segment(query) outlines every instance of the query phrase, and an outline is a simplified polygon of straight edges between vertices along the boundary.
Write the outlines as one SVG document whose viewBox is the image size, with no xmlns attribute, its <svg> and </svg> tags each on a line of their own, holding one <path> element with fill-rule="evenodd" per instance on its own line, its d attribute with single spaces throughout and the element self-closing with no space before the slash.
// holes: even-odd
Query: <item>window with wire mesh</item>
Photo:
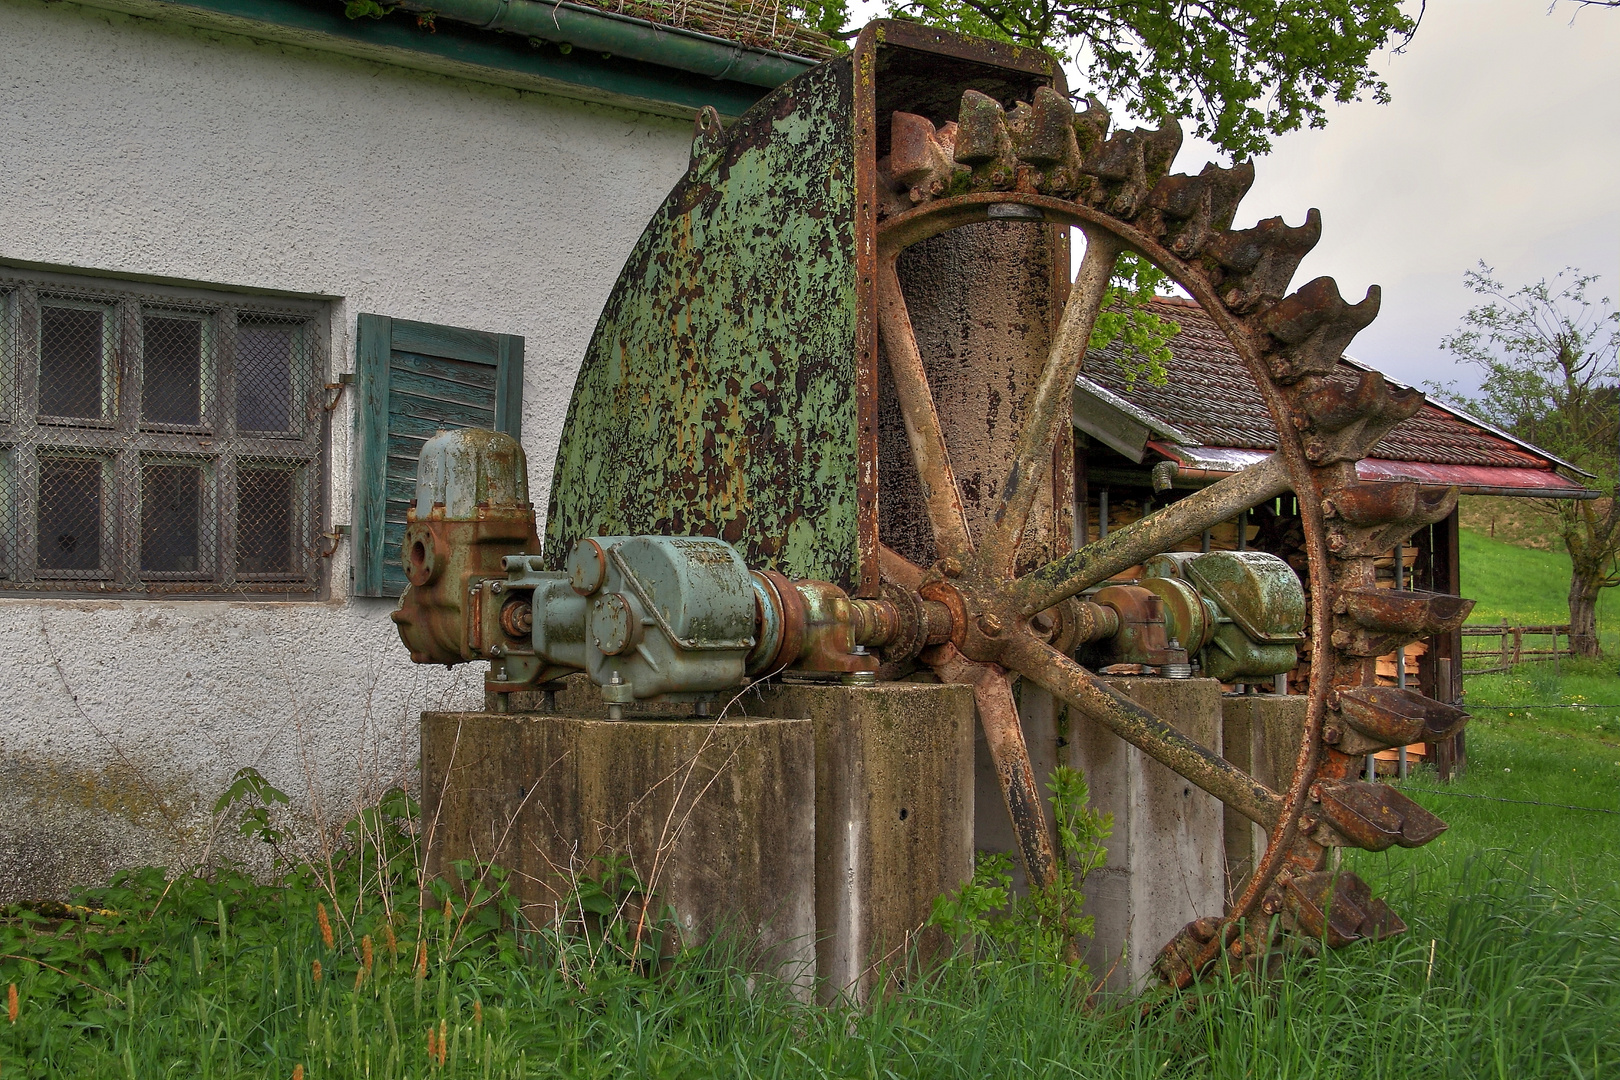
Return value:
<svg viewBox="0 0 1620 1080">
<path fill-rule="evenodd" d="M 314 593 L 321 578 L 322 378 L 325 358 L 317 304 L 292 301 L 252 302 L 233 294 L 43 275 L 0 278 L 0 591 L 34 594 L 220 594 L 294 596 Z"/>
</svg>

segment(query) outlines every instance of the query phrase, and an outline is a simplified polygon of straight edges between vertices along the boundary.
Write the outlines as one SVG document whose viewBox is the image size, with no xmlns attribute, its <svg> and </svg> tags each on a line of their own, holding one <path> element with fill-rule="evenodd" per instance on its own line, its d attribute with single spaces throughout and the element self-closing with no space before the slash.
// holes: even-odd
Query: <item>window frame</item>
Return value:
<svg viewBox="0 0 1620 1080">
<path fill-rule="evenodd" d="M 330 301 L 203 285 L 169 284 L 0 264 L 0 474 L 0 597 L 287 600 L 323 600 L 329 591 L 328 562 L 320 539 L 327 511 L 330 420 L 322 391 L 330 366 Z M 102 338 L 112 383 L 102 420 L 39 415 L 43 306 L 69 307 L 99 306 L 113 313 Z M 101 570 L 94 571 L 43 570 L 39 564 L 39 461 L 73 456 L 98 456 L 107 462 L 103 487 Z M 303 339 L 290 373 L 292 410 L 287 433 L 240 432 L 237 427 L 237 331 L 242 319 L 289 323 Z M 296 472 L 291 520 L 303 542 L 293 545 L 294 564 L 286 574 L 239 573 L 237 462 L 256 466 L 271 462 Z M 199 509 L 198 571 L 144 571 L 142 481 L 148 464 L 202 465 L 204 477 Z M 149 317 L 199 321 L 198 424 L 146 419 L 143 414 L 146 367 L 144 337 Z"/>
</svg>

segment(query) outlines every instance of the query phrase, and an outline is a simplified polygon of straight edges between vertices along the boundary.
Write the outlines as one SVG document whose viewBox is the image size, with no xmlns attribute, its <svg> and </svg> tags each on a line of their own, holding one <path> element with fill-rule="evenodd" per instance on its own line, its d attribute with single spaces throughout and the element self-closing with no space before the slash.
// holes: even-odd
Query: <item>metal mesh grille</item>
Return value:
<svg viewBox="0 0 1620 1080">
<path fill-rule="evenodd" d="M 240 297 L 149 287 L 125 288 L 50 276 L 0 279 L 0 592 L 66 593 L 295 595 L 313 593 L 320 582 L 321 341 L 315 305 L 243 303 Z"/>
</svg>

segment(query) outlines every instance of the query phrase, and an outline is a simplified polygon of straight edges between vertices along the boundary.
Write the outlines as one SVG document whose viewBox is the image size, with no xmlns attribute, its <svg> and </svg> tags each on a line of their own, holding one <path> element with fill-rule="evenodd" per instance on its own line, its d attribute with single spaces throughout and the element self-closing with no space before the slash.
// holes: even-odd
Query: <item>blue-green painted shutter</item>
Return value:
<svg viewBox="0 0 1620 1080">
<path fill-rule="evenodd" d="M 407 585 L 399 555 L 407 508 L 414 500 L 418 456 L 423 443 L 438 430 L 481 426 L 520 436 L 524 340 L 520 337 L 360 314 L 357 335 L 357 440 L 354 480 L 354 593 L 363 596 L 399 596 Z"/>
</svg>

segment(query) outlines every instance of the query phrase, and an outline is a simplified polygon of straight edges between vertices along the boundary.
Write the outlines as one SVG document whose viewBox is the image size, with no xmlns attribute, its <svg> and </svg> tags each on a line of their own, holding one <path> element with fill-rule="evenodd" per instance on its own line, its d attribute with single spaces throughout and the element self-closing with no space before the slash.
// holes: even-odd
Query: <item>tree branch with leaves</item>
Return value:
<svg viewBox="0 0 1620 1080">
<path fill-rule="evenodd" d="M 1607 494 L 1596 500 L 1547 500 L 1543 509 L 1553 518 L 1572 561 L 1572 579 L 1568 598 L 1572 648 L 1581 655 L 1597 656 L 1596 601 L 1602 590 L 1620 585 L 1620 354 L 1620 316 L 1608 298 L 1594 299 L 1591 293 L 1599 278 L 1570 267 L 1551 278 L 1510 290 L 1484 262 L 1465 274 L 1465 284 L 1485 301 L 1469 309 L 1458 332 L 1443 338 L 1441 347 L 1485 373 L 1477 394 L 1458 392 L 1455 383 L 1427 384 L 1433 393 L 1568 462 L 1591 477 L 1586 483 Z"/>
</svg>

